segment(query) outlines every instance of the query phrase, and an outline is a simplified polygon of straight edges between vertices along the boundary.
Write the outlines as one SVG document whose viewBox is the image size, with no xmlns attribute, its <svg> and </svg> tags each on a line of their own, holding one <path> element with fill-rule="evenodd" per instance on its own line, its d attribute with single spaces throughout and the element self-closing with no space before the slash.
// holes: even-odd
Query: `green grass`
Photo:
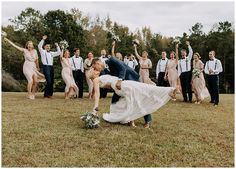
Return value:
<svg viewBox="0 0 236 169">
<path fill-rule="evenodd" d="M 43 99 L 42 93 L 37 94 L 36 100 L 27 100 L 24 93 L 2 93 L 2 166 L 5 167 L 234 167 L 234 95 L 220 95 L 220 106 L 214 107 L 210 104 L 208 98 L 202 105 L 171 101 L 153 114 L 153 123 L 151 129 L 144 129 L 142 125 L 143 123 L 143 118 L 136 121 L 138 128 L 132 128 L 126 125 L 114 124 L 110 124 L 102 121 L 100 128 L 92 130 L 87 130 L 83 128 L 83 123 L 80 119 L 80 115 L 93 107 L 93 103 L 86 98 L 66 101 L 63 99 L 64 93 L 55 93 L 55 100 Z M 101 100 L 100 112 L 108 112 L 111 98 Z"/>
</svg>

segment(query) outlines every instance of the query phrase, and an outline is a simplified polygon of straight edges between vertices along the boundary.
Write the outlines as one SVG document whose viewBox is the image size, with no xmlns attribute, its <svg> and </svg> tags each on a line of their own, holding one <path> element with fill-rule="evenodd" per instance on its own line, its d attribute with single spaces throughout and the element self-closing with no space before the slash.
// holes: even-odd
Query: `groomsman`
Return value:
<svg viewBox="0 0 236 169">
<path fill-rule="evenodd" d="M 103 64 L 104 62 L 105 68 L 102 72 L 101 70 L 100 76 L 101 75 L 109 74 L 109 69 L 107 64 L 106 63 L 107 59 L 108 60 L 107 54 L 106 56 L 106 51 L 107 50 L 103 49 L 101 51 L 101 56 L 99 58 L 102 62 Z M 104 88 L 100 88 L 100 98 L 106 98 L 108 90 Z"/>
<path fill-rule="evenodd" d="M 204 71 L 208 76 L 208 89 L 210 93 L 211 99 L 210 103 L 214 103 L 214 106 L 217 106 L 219 102 L 219 72 L 220 74 L 223 70 L 222 65 L 220 60 L 215 58 L 215 51 L 210 51 L 209 54 L 209 61 L 207 61 L 205 67 Z"/>
<path fill-rule="evenodd" d="M 74 50 L 74 57 L 73 55 L 70 59 L 70 62 L 72 69 L 74 79 L 76 84 L 79 89 L 79 96 L 77 97 L 82 98 L 83 96 L 83 86 L 84 72 L 83 59 L 80 55 L 80 49 L 76 48 Z"/>
<path fill-rule="evenodd" d="M 186 101 L 192 102 L 192 95 L 191 80 L 192 76 L 191 67 L 191 61 L 193 53 L 193 51 L 191 47 L 189 42 L 187 41 L 186 43 L 188 47 L 189 52 L 187 56 L 187 51 L 184 49 L 181 50 L 181 52 L 182 60 L 181 58 L 178 62 L 178 74 L 180 77 L 181 86 L 182 90 L 182 94 L 184 99 L 184 102 L 188 102 Z M 187 96 L 187 92 L 188 94 L 188 99 Z"/>
<path fill-rule="evenodd" d="M 166 51 L 163 51 L 162 54 L 162 59 L 159 60 L 156 67 L 156 74 L 157 82 L 157 86 L 163 86 L 167 87 L 168 85 L 168 81 L 164 79 L 165 74 L 167 66 L 168 60 L 166 56 L 167 55 Z"/>
<path fill-rule="evenodd" d="M 41 56 L 41 60 L 43 65 L 43 72 L 45 76 L 46 80 L 46 84 L 44 93 L 44 97 L 47 98 L 51 98 L 53 94 L 53 90 L 54 76 L 53 59 L 55 57 L 60 55 L 61 53 L 61 51 L 59 45 L 56 43 L 55 43 L 57 50 L 56 52 L 49 51 L 51 50 L 50 44 L 44 44 L 47 37 L 45 34 L 42 39 L 38 45 L 38 48 Z"/>
</svg>

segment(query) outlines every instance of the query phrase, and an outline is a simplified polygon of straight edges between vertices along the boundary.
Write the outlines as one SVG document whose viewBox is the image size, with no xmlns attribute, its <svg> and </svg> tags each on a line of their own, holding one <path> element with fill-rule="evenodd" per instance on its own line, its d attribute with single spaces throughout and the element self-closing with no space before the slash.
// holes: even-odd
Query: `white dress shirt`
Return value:
<svg viewBox="0 0 236 169">
<path fill-rule="evenodd" d="M 82 70 L 80 71 L 84 72 L 83 59 L 82 57 L 78 56 L 76 58 L 75 54 L 74 56 L 70 58 L 70 63 L 73 71 Z"/>
<path fill-rule="evenodd" d="M 42 64 L 45 65 L 53 66 L 53 57 L 59 56 L 61 53 L 60 47 L 58 45 L 57 50 L 56 52 L 50 52 L 52 51 L 47 52 L 47 51 L 43 49 L 44 40 L 41 40 L 39 44 L 38 43 L 38 47 L 41 57 Z"/>
<path fill-rule="evenodd" d="M 135 68 L 138 64 L 137 60 L 136 59 L 132 60 L 126 59 L 125 57 L 124 62 L 124 63 L 134 70 Z"/>
<path fill-rule="evenodd" d="M 205 67 L 204 72 L 209 75 L 217 75 L 223 71 L 222 65 L 220 60 L 215 58 L 212 60 L 207 61 Z M 214 72 L 210 74 L 209 69 L 210 71 L 210 69 Z"/>
<path fill-rule="evenodd" d="M 178 62 L 178 76 L 180 76 L 180 74 L 186 72 L 191 71 L 191 60 L 193 55 L 193 51 L 190 45 L 189 44 L 188 49 L 189 51 L 188 56 L 183 59 L 180 59 Z"/>
<path fill-rule="evenodd" d="M 166 70 L 166 68 L 168 60 L 166 57 L 164 60 L 162 59 L 159 60 L 156 67 L 156 75 L 158 78 L 158 74 L 161 72 L 165 72 Z"/>
<path fill-rule="evenodd" d="M 103 55 L 98 58 L 105 64 L 105 68 L 108 69 L 109 69 L 109 68 L 105 61 L 108 60 L 108 59 L 109 58 L 104 55 Z"/>
</svg>

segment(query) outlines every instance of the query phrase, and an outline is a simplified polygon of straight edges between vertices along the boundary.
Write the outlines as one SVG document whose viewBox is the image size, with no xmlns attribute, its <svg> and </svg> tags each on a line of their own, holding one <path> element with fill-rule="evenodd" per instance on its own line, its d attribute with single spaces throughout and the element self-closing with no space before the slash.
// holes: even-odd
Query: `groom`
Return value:
<svg viewBox="0 0 236 169">
<path fill-rule="evenodd" d="M 139 81 L 139 75 L 133 70 L 123 62 L 117 59 L 117 58 L 113 56 L 111 57 L 104 62 L 108 65 L 110 72 L 111 75 L 114 76 L 118 77 L 119 79 L 116 85 L 116 88 L 120 90 L 121 88 L 121 82 L 124 80 L 128 80 Z M 96 70 L 100 72 L 104 69 L 105 65 L 100 59 L 94 59 L 92 62 L 92 67 Z M 148 128 L 150 125 L 152 119 L 150 114 L 144 116 L 145 124 L 145 128 Z M 114 92 L 112 99 L 112 104 L 114 104 L 119 100 L 120 96 L 119 96 L 115 93 Z"/>
</svg>

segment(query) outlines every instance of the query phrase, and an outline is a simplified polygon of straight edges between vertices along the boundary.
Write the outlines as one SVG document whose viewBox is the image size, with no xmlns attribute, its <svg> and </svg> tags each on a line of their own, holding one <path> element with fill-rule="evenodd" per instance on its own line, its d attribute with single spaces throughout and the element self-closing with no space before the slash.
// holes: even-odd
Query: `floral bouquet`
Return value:
<svg viewBox="0 0 236 169">
<path fill-rule="evenodd" d="M 193 69 L 192 73 L 194 77 L 198 77 L 199 78 L 201 71 L 198 69 Z"/>
<path fill-rule="evenodd" d="M 134 46 L 134 44 L 139 45 L 140 43 L 138 39 L 134 39 L 132 42 L 133 44 Z"/>
<path fill-rule="evenodd" d="M 69 46 L 67 41 L 65 40 L 61 41 L 60 41 L 59 45 L 62 47 L 63 45 L 64 49 L 67 49 Z"/>
<path fill-rule="evenodd" d="M 174 44 L 181 44 L 180 39 L 179 38 L 175 38 L 172 42 Z"/>
<path fill-rule="evenodd" d="M 111 37 L 114 41 L 119 42 L 121 41 L 118 35 L 115 34 L 113 30 L 108 30 L 108 31 L 111 35 Z"/>
<path fill-rule="evenodd" d="M 81 118 L 85 123 L 85 128 L 90 129 L 96 128 L 100 126 L 99 125 L 100 121 L 98 116 L 93 114 L 92 112 L 89 112 L 85 113 L 85 114 L 81 116 Z"/>
<path fill-rule="evenodd" d="M 7 33 L 3 31 L 2 30 L 1 35 L 3 38 L 7 36 Z"/>
</svg>

